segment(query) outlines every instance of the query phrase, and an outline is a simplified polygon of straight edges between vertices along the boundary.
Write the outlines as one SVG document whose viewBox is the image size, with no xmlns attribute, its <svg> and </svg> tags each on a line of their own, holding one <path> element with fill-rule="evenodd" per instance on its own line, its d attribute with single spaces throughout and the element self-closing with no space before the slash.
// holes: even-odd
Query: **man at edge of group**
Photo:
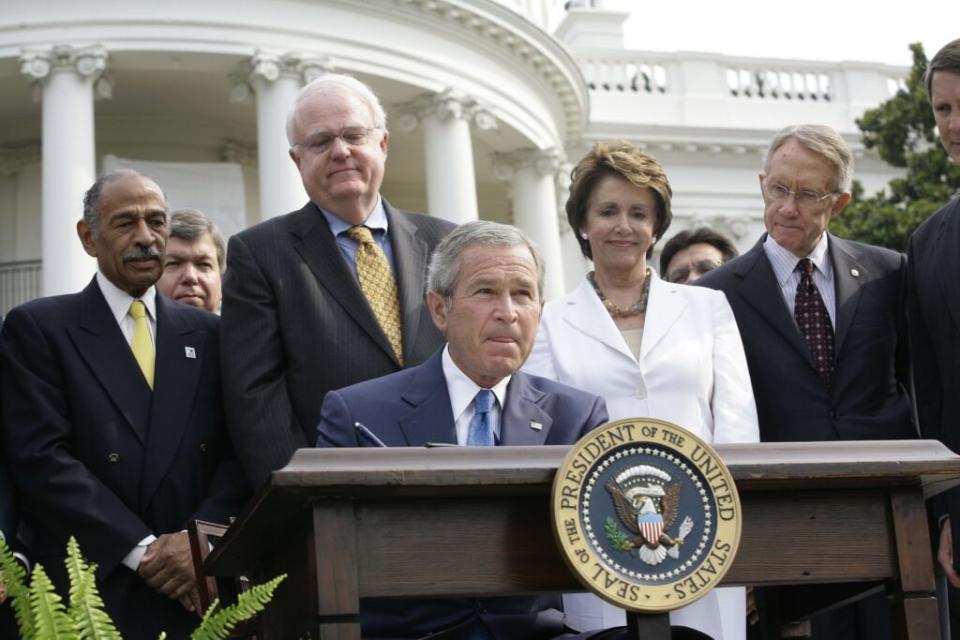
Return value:
<svg viewBox="0 0 960 640">
<path fill-rule="evenodd" d="M 370 88 L 350 76 L 327 74 L 305 86 L 297 96 L 286 125 L 291 155 L 310 200 L 301 210 L 265 221 L 230 238 L 223 304 L 223 374 L 228 423 L 241 462 L 254 487 L 262 484 L 273 471 L 285 465 L 297 448 L 311 446 L 325 393 L 329 390 L 377 377 L 426 360 L 443 342 L 423 304 L 425 270 L 430 252 L 454 225 L 441 219 L 397 211 L 380 194 L 389 139 L 383 108 Z"/>
<path fill-rule="evenodd" d="M 68 593 L 64 560 L 68 537 L 75 536 L 84 555 L 97 566 L 98 584 L 106 609 L 125 639 L 154 639 L 164 630 L 170 638 L 186 638 L 199 623 L 196 582 L 186 529 L 193 518 L 223 523 L 238 513 L 250 492 L 232 452 L 224 420 L 220 383 L 218 317 L 168 300 L 156 292 L 167 235 L 167 202 L 158 185 L 135 171 L 123 168 L 100 177 L 87 192 L 77 232 L 86 252 L 97 259 L 98 270 L 88 286 L 78 293 L 35 299 L 11 310 L 0 332 L 2 423 L 0 434 L 21 517 L 19 533 L 32 561 L 42 564 L 62 595 Z"/>
<path fill-rule="evenodd" d="M 819 441 L 917 438 L 908 394 L 909 372 L 905 310 L 907 269 L 905 257 L 897 252 L 839 238 L 826 231 L 829 223 L 850 201 L 854 159 L 848 145 L 834 129 L 820 125 L 796 125 L 781 130 L 770 145 L 759 177 L 767 232 L 746 254 L 703 276 L 696 284 L 724 291 L 733 310 L 742 337 L 757 406 L 761 441 Z M 814 640 L 827 638 L 877 640 L 890 637 L 889 617 L 884 599 L 878 595 L 810 619 Z"/>
<path fill-rule="evenodd" d="M 917 228 L 910 240 L 908 251 L 910 278 L 909 311 L 916 400 L 921 432 L 925 438 L 939 439 L 956 452 L 960 452 L 960 274 L 960 197 L 956 197 Z M 960 38 L 945 45 L 930 61 L 925 76 L 927 90 L 942 145 L 954 163 L 960 164 Z M 951 586 L 948 590 L 951 629 L 953 638 L 960 638 L 960 577 L 957 562 L 960 558 L 960 536 L 953 535 L 952 524 L 960 521 L 960 490 L 955 489 L 934 500 L 934 511 L 939 524 L 938 560 Z"/>
</svg>

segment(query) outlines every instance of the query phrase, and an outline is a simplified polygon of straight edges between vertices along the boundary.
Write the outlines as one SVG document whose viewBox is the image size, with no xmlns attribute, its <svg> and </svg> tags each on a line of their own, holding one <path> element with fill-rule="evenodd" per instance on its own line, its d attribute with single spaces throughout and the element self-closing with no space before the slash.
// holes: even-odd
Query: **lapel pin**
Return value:
<svg viewBox="0 0 960 640">
<path fill-rule="evenodd" d="M 194 348 L 189 346 L 185 346 L 185 357 L 189 359 L 196 359 L 196 352 Z"/>
<path fill-rule="evenodd" d="M 543 426 L 540 422 L 532 421 L 531 420 L 530 427 L 531 429 L 535 431 L 542 431 Z"/>
<path fill-rule="evenodd" d="M 852 268 L 850 272 L 853 277 L 859 277 L 860 273 L 858 269 L 854 268 Z"/>
</svg>

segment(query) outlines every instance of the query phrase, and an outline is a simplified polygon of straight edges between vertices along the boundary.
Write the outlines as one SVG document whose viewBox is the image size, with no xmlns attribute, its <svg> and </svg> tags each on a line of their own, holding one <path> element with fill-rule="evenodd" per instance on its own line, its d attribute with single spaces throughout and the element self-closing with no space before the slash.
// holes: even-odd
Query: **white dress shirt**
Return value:
<svg viewBox="0 0 960 640">
<path fill-rule="evenodd" d="M 794 314 L 796 293 L 801 279 L 801 274 L 796 268 L 801 259 L 778 244 L 767 234 L 763 247 L 792 316 Z M 812 277 L 826 308 L 834 329 L 836 328 L 836 303 L 833 268 L 828 254 L 828 235 L 823 233 L 820 240 L 808 256 L 814 266 Z"/>
<path fill-rule="evenodd" d="M 474 415 L 474 399 L 478 392 L 484 388 L 478 385 L 459 369 L 449 354 L 449 346 L 445 345 L 443 350 L 442 357 L 442 367 L 451 403 L 452 414 L 454 418 L 458 445 L 467 445 L 470 422 Z M 498 443 L 500 439 L 500 413 L 505 404 L 507 387 L 511 376 L 507 376 L 490 389 L 494 393 L 496 400 L 488 415 L 493 433 Z"/>
</svg>

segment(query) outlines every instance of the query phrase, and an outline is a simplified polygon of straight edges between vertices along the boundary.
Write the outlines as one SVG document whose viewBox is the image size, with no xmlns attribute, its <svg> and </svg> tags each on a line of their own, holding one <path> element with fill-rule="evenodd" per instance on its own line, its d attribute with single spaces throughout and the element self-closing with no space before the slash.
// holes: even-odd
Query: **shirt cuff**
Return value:
<svg viewBox="0 0 960 640">
<path fill-rule="evenodd" d="M 122 564 L 135 572 L 137 571 L 148 546 L 157 539 L 153 534 L 149 534 L 134 547 L 122 560 Z"/>
</svg>

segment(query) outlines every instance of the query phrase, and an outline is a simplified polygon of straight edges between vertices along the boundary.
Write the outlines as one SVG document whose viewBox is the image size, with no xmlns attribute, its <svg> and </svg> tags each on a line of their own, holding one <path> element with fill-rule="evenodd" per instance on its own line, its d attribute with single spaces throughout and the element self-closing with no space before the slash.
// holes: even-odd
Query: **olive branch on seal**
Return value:
<svg viewBox="0 0 960 640">
<path fill-rule="evenodd" d="M 630 537 L 621 529 L 614 518 L 607 516 L 604 527 L 606 538 L 616 550 L 631 552 L 632 548 Z"/>
</svg>

